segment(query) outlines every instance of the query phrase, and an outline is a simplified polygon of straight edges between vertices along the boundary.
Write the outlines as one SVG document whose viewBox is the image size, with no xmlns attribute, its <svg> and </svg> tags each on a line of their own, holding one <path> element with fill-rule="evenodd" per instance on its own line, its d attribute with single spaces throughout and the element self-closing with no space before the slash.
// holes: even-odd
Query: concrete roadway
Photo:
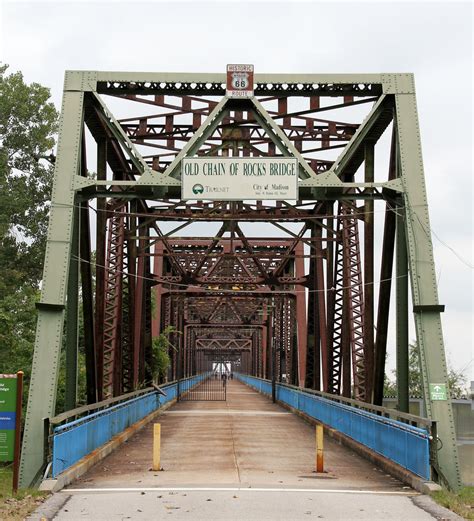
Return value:
<svg viewBox="0 0 474 521">
<path fill-rule="evenodd" d="M 325 474 L 313 473 L 315 456 L 314 427 L 239 382 L 233 380 L 228 383 L 227 402 L 180 402 L 159 417 L 162 431 L 162 472 L 152 472 L 152 424 L 146 427 L 70 487 L 56 495 L 30 519 L 52 518 L 60 520 L 92 519 L 96 520 L 161 519 L 197 521 L 222 520 L 230 521 L 275 520 L 295 521 L 316 519 L 335 520 L 400 520 L 461 519 L 445 510 L 437 510 L 433 502 L 375 467 L 348 449 L 325 438 Z"/>
</svg>

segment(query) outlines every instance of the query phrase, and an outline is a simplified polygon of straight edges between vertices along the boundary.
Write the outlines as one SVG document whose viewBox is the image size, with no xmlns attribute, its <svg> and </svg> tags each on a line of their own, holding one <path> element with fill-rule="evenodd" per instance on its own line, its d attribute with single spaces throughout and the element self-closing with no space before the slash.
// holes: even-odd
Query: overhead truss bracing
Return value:
<svg viewBox="0 0 474 521">
<path fill-rule="evenodd" d="M 407 409 L 408 283 L 410 279 L 427 412 L 437 422 L 442 447 L 436 469 L 455 488 L 459 475 L 450 401 L 432 399 L 429 384 L 446 384 L 446 369 L 426 200 L 413 78 L 411 74 L 327 75 L 255 75 L 253 97 L 235 99 L 226 96 L 224 74 L 128 73 L 69 71 L 66 76 L 45 267 L 21 465 L 22 484 L 29 485 L 41 471 L 43 460 L 36 441 L 43 437 L 43 419 L 54 414 L 64 313 L 67 307 L 67 360 L 77 356 L 79 327 L 74 305 L 81 294 L 84 320 L 83 335 L 89 403 L 102 400 L 148 385 L 153 380 L 156 339 L 165 331 L 170 365 L 164 378 L 172 380 L 209 370 L 216 364 L 230 363 L 234 370 L 381 404 L 391 320 L 395 317 L 399 409 Z M 299 174 L 298 201 L 198 201 L 181 199 L 181 162 L 189 157 L 296 158 Z M 76 376 L 73 363 L 67 365 L 67 409 L 76 406 Z M 392 285 L 396 286 L 396 310 L 390 310 Z M 375 150 L 380 165 L 384 156 L 387 169 L 375 168 Z M 383 227 L 380 241 L 375 232 Z"/>
</svg>

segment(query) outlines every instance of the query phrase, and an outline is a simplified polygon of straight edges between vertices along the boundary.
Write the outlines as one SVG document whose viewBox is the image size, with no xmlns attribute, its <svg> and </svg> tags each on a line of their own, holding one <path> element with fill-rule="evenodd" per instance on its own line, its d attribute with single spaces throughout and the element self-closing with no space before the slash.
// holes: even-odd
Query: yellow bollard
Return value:
<svg viewBox="0 0 474 521">
<path fill-rule="evenodd" d="M 161 467 L 160 466 L 161 446 L 160 448 L 161 440 L 161 425 L 155 422 L 153 432 L 153 467 L 152 467 L 154 471 L 159 471 Z"/>
<path fill-rule="evenodd" d="M 316 428 L 316 473 L 323 473 L 324 471 L 323 445 L 323 426 L 317 423 Z"/>
</svg>

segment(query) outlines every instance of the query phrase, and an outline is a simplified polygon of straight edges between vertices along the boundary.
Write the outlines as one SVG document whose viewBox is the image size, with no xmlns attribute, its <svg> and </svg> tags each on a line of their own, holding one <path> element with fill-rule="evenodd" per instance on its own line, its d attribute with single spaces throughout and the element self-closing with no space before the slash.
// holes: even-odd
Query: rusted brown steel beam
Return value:
<svg viewBox="0 0 474 521">
<path fill-rule="evenodd" d="M 125 313 L 123 315 L 123 322 L 122 326 L 125 333 L 125 341 L 123 347 L 123 361 L 122 384 L 124 390 L 134 390 L 134 373 L 133 366 L 134 362 L 135 318 L 135 297 L 136 281 L 137 259 L 137 247 L 136 240 L 131 237 L 136 234 L 137 222 L 137 218 L 132 211 L 127 217 L 127 228 L 131 233 L 126 234 L 126 253 L 124 257 L 124 266 L 126 263 L 126 273 L 123 275 L 127 278 L 124 287 L 125 291 L 123 304 Z M 137 208 L 138 201 L 130 201 L 128 204 L 131 211 Z"/>
<path fill-rule="evenodd" d="M 97 367 L 95 337 L 94 316 L 93 288 L 92 277 L 91 244 L 89 209 L 86 202 L 81 202 L 79 211 L 80 229 L 79 250 L 82 291 L 83 321 L 86 376 L 86 387 L 87 403 L 90 404 L 97 402 Z M 85 143 L 85 139 L 83 136 L 81 154 L 81 176 L 87 177 L 87 163 Z"/>
<path fill-rule="evenodd" d="M 321 366 L 320 353 L 319 322 L 318 309 L 316 301 L 317 297 L 316 291 L 315 264 L 315 259 L 314 257 L 309 260 L 308 286 L 307 317 L 307 332 L 308 336 L 307 345 L 308 354 L 305 387 L 320 390 L 320 364 Z M 311 225 L 310 230 L 314 229 Z"/>
<path fill-rule="evenodd" d="M 365 397 L 367 401 L 372 402 L 374 361 L 374 201 L 369 199 L 365 201 L 364 210 L 364 309 L 364 343 L 365 373 Z M 368 141 L 365 145 L 364 180 L 367 183 L 374 183 L 374 165 L 375 142 Z"/>
<path fill-rule="evenodd" d="M 378 303 L 375 351 L 374 383 L 373 404 L 382 406 L 385 378 L 385 368 L 391 293 L 396 227 L 396 210 L 388 200 L 386 206 L 381 261 L 379 294 Z M 396 167 L 396 155 L 397 151 L 396 132 L 395 124 L 392 133 L 392 138 L 390 156 L 388 180 L 394 180 L 397 176 Z"/>
<path fill-rule="evenodd" d="M 366 382 L 366 373 L 364 343 L 364 298 L 362 280 L 362 274 L 358 225 L 357 218 L 352 219 L 346 219 L 342 224 L 343 256 L 344 260 L 343 264 L 347 282 L 346 287 L 348 294 L 348 318 L 351 348 L 352 362 L 353 388 L 355 399 L 366 400 L 366 394 L 365 388 Z M 351 204 L 347 203 L 341 203 L 341 212 L 347 216 L 353 214 L 354 210 Z"/>
<path fill-rule="evenodd" d="M 320 107 L 320 97 L 312 95 L 307 97 L 309 101 L 309 109 L 301 110 L 292 112 L 288 112 L 287 96 L 260 97 L 259 100 L 264 106 L 268 103 L 271 108 L 271 102 L 278 101 L 278 111 L 268 110 L 275 120 L 283 119 L 282 125 L 290 125 L 293 119 L 304 121 L 305 125 L 310 126 L 317 122 L 328 122 L 328 120 L 313 117 L 314 114 L 357 105 L 371 103 L 377 100 L 378 96 L 355 101 L 352 97 L 345 97 L 343 102 Z M 118 95 L 118 97 L 171 110 L 167 112 L 153 114 L 147 117 L 160 117 L 179 116 L 185 114 L 190 114 L 202 117 L 208 116 L 210 112 L 217 104 L 215 100 L 207 99 L 201 96 L 175 95 L 166 97 L 163 95 L 157 95 L 152 99 L 131 94 L 127 95 Z M 254 120 L 243 117 L 243 111 L 236 110 L 234 116 L 228 116 L 228 121 L 233 122 L 240 122 L 247 123 Z M 138 118 L 131 117 L 119 119 L 120 123 L 126 123 L 134 121 Z M 170 99 L 181 99 L 181 105 L 171 102 Z M 201 124 L 193 121 L 193 127 L 197 130 Z M 207 107 L 202 107 L 203 104 L 207 104 Z M 193 106 L 193 102 L 198 104 Z"/>
<path fill-rule="evenodd" d="M 96 234 L 96 282 L 95 305 L 95 340 L 97 367 L 97 381 L 98 401 L 104 400 L 103 391 L 103 356 L 104 334 L 105 278 L 106 246 L 106 223 L 107 221 L 105 209 L 106 201 L 105 200 L 97 200 Z M 98 180 L 106 180 L 107 158 L 107 141 L 102 139 L 97 142 L 97 176 Z"/>
<path fill-rule="evenodd" d="M 149 258 L 145 256 L 145 264 L 144 275 L 145 279 L 144 284 L 144 298 L 143 311 L 142 346 L 139 372 L 141 385 L 151 385 L 153 375 L 151 374 L 152 360 L 152 308 L 151 277 L 150 262 Z M 148 246 L 146 241 L 145 251 L 147 251 Z"/>
<path fill-rule="evenodd" d="M 133 387 L 138 387 L 140 379 L 140 370 L 143 347 L 143 343 L 142 330 L 144 325 L 143 316 L 143 312 L 145 296 L 145 264 L 147 260 L 144 254 L 145 250 L 145 241 L 142 239 L 139 243 L 137 265 L 137 270 L 135 284 L 135 297 L 134 320 L 134 338 L 133 345 L 134 349 L 133 360 Z"/>
<path fill-rule="evenodd" d="M 332 318 L 331 331 L 331 348 L 329 352 L 327 384 L 327 392 L 335 394 L 341 394 L 342 362 L 344 317 L 344 289 L 345 285 L 344 274 L 344 253 L 341 223 L 338 218 L 337 227 L 339 240 L 336 244 L 335 250 L 334 271 L 333 284 L 331 291 L 331 298 L 329 305 L 328 313 Z"/>
<path fill-rule="evenodd" d="M 307 352 L 307 332 L 306 309 L 306 293 L 301 291 L 297 293 L 296 300 L 296 323 L 298 334 L 298 384 L 300 387 L 304 387 L 306 374 Z M 303 277 L 305 276 L 304 260 L 300 257 L 295 260 L 294 266 L 294 270 L 296 278 Z M 303 252 L 304 248 L 303 244 L 299 242 L 295 249 L 300 256 Z"/>
<path fill-rule="evenodd" d="M 120 347 L 121 343 L 120 332 L 122 305 L 123 254 L 124 242 L 124 217 L 122 213 L 109 218 L 108 229 L 106 266 L 104 296 L 104 329 L 103 352 L 103 374 L 102 393 L 103 399 L 107 399 L 120 393 L 116 375 L 120 367 Z"/>
<path fill-rule="evenodd" d="M 146 129 L 141 129 L 142 118 L 139 123 L 122 123 L 121 126 L 132 142 L 146 146 L 163 148 L 174 152 L 179 151 L 179 147 L 175 147 L 175 140 L 185 143 L 191 139 L 195 131 L 193 125 L 175 125 L 170 128 L 167 124 L 152 123 L 146 122 Z M 287 137 L 301 148 L 302 142 L 322 142 L 322 149 L 329 148 L 329 143 L 340 142 L 348 142 L 356 131 L 358 125 L 333 125 L 329 124 L 325 126 L 319 126 L 310 128 L 301 125 L 281 126 L 286 132 Z M 245 141 L 247 145 L 251 144 L 266 145 L 271 142 L 262 127 L 250 126 L 241 127 L 237 125 L 222 125 L 217 128 L 214 134 L 207 138 L 206 143 L 219 143 L 238 140 L 242 147 Z M 166 141 L 167 145 L 157 145 L 154 141 Z"/>
<path fill-rule="evenodd" d="M 197 338 L 196 343 L 196 349 L 225 349 L 229 350 L 233 349 L 237 350 L 247 348 L 251 349 L 252 344 L 252 339 L 218 338 L 205 339 L 203 338 Z"/>
<path fill-rule="evenodd" d="M 316 256 L 314 263 L 314 269 L 316 298 L 314 303 L 316 310 L 315 317 L 318 321 L 315 331 L 317 332 L 317 337 L 315 334 L 315 340 L 318 340 L 317 348 L 318 354 L 316 358 L 317 367 L 315 373 L 316 379 L 315 383 L 318 390 L 320 389 L 320 370 L 319 363 L 321 362 L 323 367 L 327 367 L 328 361 L 328 338 L 327 329 L 326 306 L 326 295 L 324 278 L 323 253 L 321 242 L 317 241 L 315 246 Z M 316 225 L 313 232 L 317 237 L 321 237 L 322 233 L 321 227 Z"/>
<path fill-rule="evenodd" d="M 124 393 L 133 391 L 132 365 L 133 361 L 133 331 L 131 315 L 133 315 L 133 304 L 132 306 L 130 291 L 135 281 L 130 273 L 133 272 L 132 260 L 129 253 L 130 241 L 125 238 L 123 249 L 122 276 L 122 310 L 120 320 L 120 341 L 119 352 L 121 356 L 120 364 L 116 364 L 117 369 L 116 378 L 117 388 Z M 129 230 L 130 224 L 130 219 L 127 215 L 124 219 L 125 223 L 124 228 Z M 126 207 L 130 203 L 126 203 Z"/>
<path fill-rule="evenodd" d="M 152 332 L 153 338 L 158 337 L 162 330 L 162 302 L 163 288 L 162 284 L 156 284 L 153 289 L 156 308 L 152 320 Z M 163 248 L 163 243 L 160 241 L 154 245 L 154 252 L 155 252 L 153 268 L 153 275 L 162 276 L 163 270 L 163 259 L 164 255 Z"/>
<path fill-rule="evenodd" d="M 322 387 L 324 392 L 330 392 L 330 377 L 332 365 L 333 340 L 334 334 L 334 317 L 335 301 L 334 276 L 335 272 L 334 257 L 334 242 L 326 242 L 326 283 L 327 329 L 327 346 L 326 361 L 322 360 Z M 334 202 L 326 202 L 324 209 L 326 215 L 325 224 L 326 222 L 325 231 L 326 237 L 335 237 L 334 222 Z"/>
</svg>

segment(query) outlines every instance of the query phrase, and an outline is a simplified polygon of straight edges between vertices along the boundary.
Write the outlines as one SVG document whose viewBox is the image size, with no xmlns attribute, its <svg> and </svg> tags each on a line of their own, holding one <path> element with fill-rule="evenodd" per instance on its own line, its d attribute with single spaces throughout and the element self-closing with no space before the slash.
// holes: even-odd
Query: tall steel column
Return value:
<svg viewBox="0 0 474 521">
<path fill-rule="evenodd" d="M 438 452 L 438 459 L 441 476 L 455 490 L 461 486 L 456 436 L 451 402 L 449 394 L 448 374 L 443 339 L 440 313 L 445 308 L 438 303 L 437 285 L 423 167 L 413 74 L 404 75 L 398 80 L 397 88 L 404 92 L 395 95 L 400 160 L 401 178 L 404 189 L 403 193 L 405 222 L 412 296 L 418 347 L 420 353 L 421 371 L 427 416 L 438 422 L 438 435 L 443 447 Z M 445 387 L 447 391 L 445 399 L 439 399 L 429 391 L 437 384 Z"/>
<path fill-rule="evenodd" d="M 44 448 L 41 441 L 44 437 L 44 418 L 54 417 L 55 411 L 59 358 L 62 340 L 64 314 L 70 257 L 70 250 L 73 230 L 74 198 L 73 179 L 79 174 L 80 160 L 79 151 L 82 135 L 83 107 L 84 93 L 68 82 L 70 75 L 66 73 L 66 82 L 63 100 L 54 176 L 54 183 L 46 248 L 41 299 L 37 306 L 38 310 L 38 320 L 24 431 L 20 469 L 20 487 L 27 487 L 36 482 L 41 476 L 44 460 Z"/>
<path fill-rule="evenodd" d="M 406 244 L 405 225 L 403 215 L 397 215 L 397 225 L 396 232 L 397 236 L 396 257 L 396 309 L 397 313 L 396 320 L 396 357 L 397 387 L 397 399 L 398 409 L 403 412 L 408 412 L 409 406 L 409 335 L 408 312 L 408 261 Z"/>
<path fill-rule="evenodd" d="M 76 407 L 78 376 L 78 314 L 79 308 L 78 304 L 79 290 L 79 209 L 75 207 L 74 214 L 74 220 L 71 247 L 71 259 L 69 271 L 67 295 L 66 324 L 66 362 L 65 360 L 66 372 L 65 410 L 70 410 Z"/>
</svg>

